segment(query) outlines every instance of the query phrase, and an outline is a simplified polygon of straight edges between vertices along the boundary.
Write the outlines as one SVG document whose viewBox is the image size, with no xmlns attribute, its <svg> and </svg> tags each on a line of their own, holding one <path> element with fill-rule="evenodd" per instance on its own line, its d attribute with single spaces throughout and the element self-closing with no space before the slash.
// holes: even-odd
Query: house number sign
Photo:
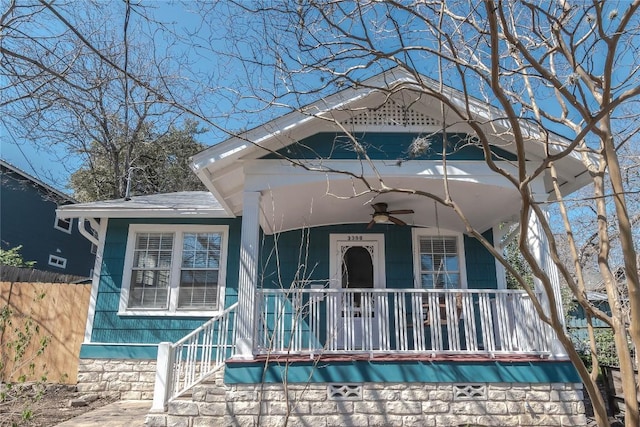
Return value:
<svg viewBox="0 0 640 427">
<path fill-rule="evenodd" d="M 348 235 L 347 237 L 347 241 L 362 241 L 364 240 L 363 235 Z"/>
</svg>

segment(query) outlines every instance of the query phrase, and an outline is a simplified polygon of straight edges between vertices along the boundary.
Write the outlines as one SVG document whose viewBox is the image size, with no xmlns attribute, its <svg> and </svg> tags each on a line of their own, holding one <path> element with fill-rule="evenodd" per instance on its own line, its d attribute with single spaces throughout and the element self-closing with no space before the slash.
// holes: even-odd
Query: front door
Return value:
<svg viewBox="0 0 640 427">
<path fill-rule="evenodd" d="M 381 319 L 380 314 L 380 305 L 387 299 L 385 294 L 372 292 L 373 289 L 385 289 L 384 258 L 384 236 L 380 234 L 331 234 L 331 249 L 332 253 L 330 267 L 332 274 L 331 287 L 337 291 L 330 294 L 330 308 L 329 331 L 334 350 L 375 350 L 380 348 L 379 332 Z"/>
</svg>

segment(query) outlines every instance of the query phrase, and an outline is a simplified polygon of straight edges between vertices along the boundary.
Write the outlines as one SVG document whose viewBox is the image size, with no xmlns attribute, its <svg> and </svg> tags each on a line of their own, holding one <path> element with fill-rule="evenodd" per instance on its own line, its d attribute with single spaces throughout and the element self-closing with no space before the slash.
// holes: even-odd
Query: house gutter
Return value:
<svg viewBox="0 0 640 427">
<path fill-rule="evenodd" d="M 99 240 L 91 233 L 86 229 L 85 225 L 85 221 L 88 221 L 92 229 L 97 230 L 99 229 L 99 223 L 93 218 L 87 219 L 83 217 L 79 217 L 78 220 L 79 221 L 78 225 L 78 229 L 81 235 L 91 242 L 94 245 L 98 246 Z"/>
</svg>

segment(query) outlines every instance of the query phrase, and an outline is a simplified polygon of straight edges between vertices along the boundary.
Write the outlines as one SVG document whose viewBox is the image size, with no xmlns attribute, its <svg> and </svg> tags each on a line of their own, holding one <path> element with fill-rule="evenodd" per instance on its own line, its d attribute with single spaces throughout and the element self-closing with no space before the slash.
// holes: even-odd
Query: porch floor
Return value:
<svg viewBox="0 0 640 427">
<path fill-rule="evenodd" d="M 427 362 L 439 361 L 484 362 L 485 361 L 516 362 L 549 360 L 549 355 L 511 354 L 492 355 L 452 354 L 377 354 L 373 355 L 364 353 L 362 354 L 334 354 L 318 355 L 311 357 L 308 355 L 257 355 L 251 360 L 245 360 L 231 358 L 226 361 L 227 364 L 233 364 L 273 362 L 288 363 L 321 362 L 340 362 L 361 361 L 384 362 L 421 361 L 429 361 Z"/>
</svg>

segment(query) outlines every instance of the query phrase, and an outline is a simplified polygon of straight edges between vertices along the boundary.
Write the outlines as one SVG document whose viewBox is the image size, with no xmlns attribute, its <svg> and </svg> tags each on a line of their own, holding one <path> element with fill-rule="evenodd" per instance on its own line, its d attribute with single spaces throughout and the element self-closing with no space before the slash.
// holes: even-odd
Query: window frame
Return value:
<svg viewBox="0 0 640 427">
<path fill-rule="evenodd" d="M 418 289 L 422 289 L 421 277 L 420 240 L 423 237 L 434 237 L 438 236 L 449 237 L 455 237 L 456 239 L 459 263 L 460 285 L 459 289 L 467 289 L 467 279 L 465 253 L 464 240 L 464 236 L 462 233 L 445 229 L 438 230 L 434 228 L 412 228 L 412 248 L 414 268 L 414 287 Z"/>
<path fill-rule="evenodd" d="M 129 226 L 123 271 L 118 315 L 125 316 L 131 315 L 140 316 L 204 317 L 214 316 L 224 310 L 226 279 L 228 239 L 229 234 L 227 225 L 205 225 L 153 224 L 130 224 Z M 182 309 L 178 308 L 179 287 L 184 233 L 221 233 L 221 243 L 218 276 L 218 308 L 214 310 L 204 310 Z M 128 305 L 137 233 L 173 233 L 173 246 L 169 280 L 169 287 L 168 308 L 129 308 Z"/>
<path fill-rule="evenodd" d="M 73 223 L 73 218 L 69 218 L 67 219 L 61 218 L 56 215 L 55 217 L 54 224 L 54 229 L 70 234 L 72 233 Z M 64 221 L 68 222 L 69 226 L 66 228 L 59 225 L 59 221 Z"/>
<path fill-rule="evenodd" d="M 67 259 L 56 255 L 50 254 L 49 253 L 48 265 L 53 266 L 57 268 L 64 269 L 66 269 Z M 60 261 L 62 263 L 61 265 L 56 262 L 56 261 Z"/>
</svg>

